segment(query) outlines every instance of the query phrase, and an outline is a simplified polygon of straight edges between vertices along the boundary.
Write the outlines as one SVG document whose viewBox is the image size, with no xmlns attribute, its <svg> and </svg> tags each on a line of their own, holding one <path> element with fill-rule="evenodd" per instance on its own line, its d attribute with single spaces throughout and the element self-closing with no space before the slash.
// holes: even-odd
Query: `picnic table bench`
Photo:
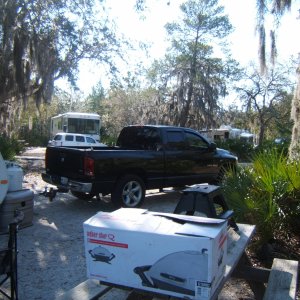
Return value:
<svg viewBox="0 0 300 300">
<path fill-rule="evenodd" d="M 228 241 L 228 248 L 226 268 L 222 281 L 217 289 L 211 299 L 217 299 L 220 292 L 230 277 L 241 278 L 246 280 L 254 294 L 256 299 L 271 300 L 283 299 L 288 300 L 296 299 L 296 292 L 298 269 L 298 262 L 292 260 L 274 259 L 273 264 L 271 269 L 261 268 L 251 266 L 250 262 L 245 250 L 255 232 L 255 225 L 238 224 L 239 229 L 238 233 L 229 228 Z M 102 284 L 97 280 L 88 279 L 65 293 L 55 298 L 55 300 L 111 300 L 116 299 L 120 300 L 159 299 L 170 299 L 168 296 L 159 294 L 155 295 L 149 292 L 136 290 L 129 288 L 110 286 Z M 171 299 L 177 299 L 173 297 Z"/>
</svg>

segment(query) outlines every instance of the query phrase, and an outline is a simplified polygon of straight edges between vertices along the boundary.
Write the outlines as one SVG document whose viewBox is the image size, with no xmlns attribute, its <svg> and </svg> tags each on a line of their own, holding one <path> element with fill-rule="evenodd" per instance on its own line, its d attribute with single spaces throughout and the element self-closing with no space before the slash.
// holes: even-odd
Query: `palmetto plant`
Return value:
<svg viewBox="0 0 300 300">
<path fill-rule="evenodd" d="M 288 234 L 294 231 L 298 222 L 300 214 L 300 161 L 288 161 L 286 157 L 272 148 L 271 150 L 260 152 L 255 156 L 251 165 L 238 169 L 236 173 L 229 173 L 224 182 L 223 187 L 224 195 L 230 207 L 234 210 L 236 218 L 238 222 L 254 224 L 257 225 L 257 231 L 260 237 L 260 241 L 264 243 L 280 234 Z"/>
</svg>

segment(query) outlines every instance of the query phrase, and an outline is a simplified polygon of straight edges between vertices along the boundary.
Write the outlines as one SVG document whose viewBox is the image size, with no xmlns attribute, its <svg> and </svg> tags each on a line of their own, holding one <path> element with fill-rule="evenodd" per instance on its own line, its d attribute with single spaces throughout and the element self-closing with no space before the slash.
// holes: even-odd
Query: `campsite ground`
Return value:
<svg viewBox="0 0 300 300">
<path fill-rule="evenodd" d="M 44 190 L 46 184 L 41 178 L 41 173 L 44 168 L 44 148 L 30 148 L 17 159 L 24 172 L 24 180 L 23 187 L 34 191 L 33 225 L 19 230 L 18 237 L 18 250 L 19 300 L 53 300 L 57 296 L 79 284 L 87 279 L 84 251 L 83 234 L 83 222 L 99 211 L 112 211 L 114 208 L 107 197 L 102 201 L 95 199 L 88 201 L 79 200 L 69 194 L 57 194 L 56 198 L 51 202 L 39 193 Z M 150 190 L 147 195 L 143 208 L 155 211 L 172 212 L 180 197 L 180 192 L 170 190 L 162 194 L 157 190 Z M 232 278 L 223 289 L 219 299 L 254 299 L 253 294 L 246 282 Z"/>
</svg>

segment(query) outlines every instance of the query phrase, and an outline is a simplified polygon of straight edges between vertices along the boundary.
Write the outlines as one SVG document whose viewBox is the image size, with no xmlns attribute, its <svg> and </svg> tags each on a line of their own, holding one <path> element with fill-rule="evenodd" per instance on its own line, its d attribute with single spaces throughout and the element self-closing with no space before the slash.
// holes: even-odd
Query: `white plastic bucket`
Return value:
<svg viewBox="0 0 300 300">
<path fill-rule="evenodd" d="M 24 177 L 22 168 L 13 162 L 7 161 L 6 160 L 6 164 L 8 177 L 9 184 L 8 187 L 8 191 L 10 192 L 15 191 L 22 190 L 23 177 L 23 175 Z"/>
<path fill-rule="evenodd" d="M 0 204 L 1 204 L 5 197 L 7 193 L 8 189 L 9 182 L 8 181 L 8 177 L 6 165 L 0 152 Z"/>
</svg>

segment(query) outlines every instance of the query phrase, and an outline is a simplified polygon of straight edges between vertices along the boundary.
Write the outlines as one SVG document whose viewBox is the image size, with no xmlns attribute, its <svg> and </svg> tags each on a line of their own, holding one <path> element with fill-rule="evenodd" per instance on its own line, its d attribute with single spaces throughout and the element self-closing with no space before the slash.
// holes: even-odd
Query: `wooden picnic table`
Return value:
<svg viewBox="0 0 300 300">
<path fill-rule="evenodd" d="M 256 299 L 272 300 L 277 299 L 286 299 L 291 300 L 296 298 L 296 290 L 298 270 L 298 262 L 289 260 L 275 259 L 271 269 L 252 267 L 250 261 L 245 251 L 247 246 L 250 242 L 255 232 L 255 226 L 246 224 L 237 224 L 240 230 L 236 233 L 231 227 L 228 232 L 228 247 L 226 267 L 222 281 L 217 289 L 210 299 L 217 299 L 226 282 L 232 277 L 245 279 L 254 293 Z M 111 300 L 117 299 L 120 300 L 125 299 L 129 300 L 138 299 L 166 299 L 171 297 L 160 294 L 155 294 L 145 291 L 135 290 L 131 288 L 118 287 L 105 285 L 96 280 L 89 279 L 56 298 L 55 300 Z M 170 299 L 177 299 L 173 297 Z"/>
</svg>

